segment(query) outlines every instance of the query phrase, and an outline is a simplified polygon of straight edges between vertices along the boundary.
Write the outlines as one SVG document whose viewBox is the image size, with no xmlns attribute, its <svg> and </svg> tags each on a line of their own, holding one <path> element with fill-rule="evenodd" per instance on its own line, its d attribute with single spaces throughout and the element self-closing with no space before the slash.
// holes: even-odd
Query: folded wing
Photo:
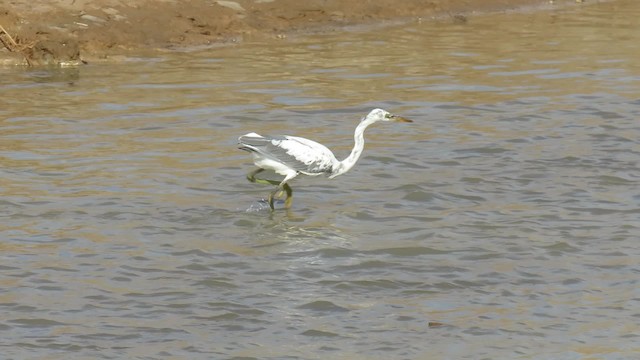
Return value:
<svg viewBox="0 0 640 360">
<path fill-rule="evenodd" d="M 270 161 L 274 161 L 298 172 L 308 175 L 318 175 L 325 174 L 329 175 L 338 162 L 332 152 L 322 144 L 304 138 L 289 136 L 262 136 L 255 133 L 250 133 L 239 137 L 240 148 L 252 152 L 256 160 L 256 165 L 260 166 L 257 161 L 263 158 Z"/>
</svg>

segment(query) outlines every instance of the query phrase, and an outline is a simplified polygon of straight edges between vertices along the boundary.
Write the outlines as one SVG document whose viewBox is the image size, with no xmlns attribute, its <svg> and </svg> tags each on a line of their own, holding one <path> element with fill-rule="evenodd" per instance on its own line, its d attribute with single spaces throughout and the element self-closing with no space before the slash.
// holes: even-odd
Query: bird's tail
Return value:
<svg viewBox="0 0 640 360">
<path fill-rule="evenodd" d="M 247 144 L 249 143 L 251 139 L 263 139 L 263 136 L 260 135 L 254 132 L 250 133 L 248 133 L 239 137 L 238 142 L 239 142 L 239 146 L 238 148 L 246 151 L 253 152 L 257 152 L 257 149 L 251 145 Z"/>
</svg>

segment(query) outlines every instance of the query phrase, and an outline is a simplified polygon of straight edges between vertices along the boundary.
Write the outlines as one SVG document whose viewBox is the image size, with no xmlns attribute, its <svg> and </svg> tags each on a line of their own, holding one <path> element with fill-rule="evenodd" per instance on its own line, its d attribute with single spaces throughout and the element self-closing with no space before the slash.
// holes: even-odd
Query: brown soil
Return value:
<svg viewBox="0 0 640 360">
<path fill-rule="evenodd" d="M 292 32 L 314 30 L 330 31 L 345 25 L 362 24 L 393 20 L 449 16 L 452 21 L 465 22 L 467 16 L 480 12 L 498 11 L 549 4 L 550 0 L 260 0 L 38 0 L 13 0 L 0 2 L 0 62 L 34 65 L 44 64 L 75 63 L 105 59 L 111 55 L 143 50 L 180 48 L 254 39 L 283 38 Z"/>
</svg>

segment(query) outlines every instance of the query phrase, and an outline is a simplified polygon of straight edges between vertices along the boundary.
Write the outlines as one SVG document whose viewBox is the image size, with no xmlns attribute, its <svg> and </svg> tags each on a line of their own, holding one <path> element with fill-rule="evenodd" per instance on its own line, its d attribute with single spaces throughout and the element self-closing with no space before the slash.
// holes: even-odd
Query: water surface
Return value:
<svg viewBox="0 0 640 360">
<path fill-rule="evenodd" d="M 429 21 L 382 29 L 305 36 L 266 44 L 251 44 L 60 70 L 4 69 L 0 84 L 0 237 L 0 321 L 2 354 L 7 359 L 184 359 L 631 359 L 639 348 L 640 118 L 640 3 L 623 1 L 532 13 L 473 17 L 467 24 Z M 253 167 L 249 155 L 236 149 L 237 136 L 249 132 L 301 135 L 322 142 L 343 158 L 352 146 L 352 132 L 360 117 L 377 106 L 416 120 L 411 124 L 377 124 L 367 131 L 365 154 L 350 173 L 335 179 L 295 179 L 293 209 L 269 212 L 262 200 L 272 188 L 247 182 L 244 177 Z"/>
</svg>

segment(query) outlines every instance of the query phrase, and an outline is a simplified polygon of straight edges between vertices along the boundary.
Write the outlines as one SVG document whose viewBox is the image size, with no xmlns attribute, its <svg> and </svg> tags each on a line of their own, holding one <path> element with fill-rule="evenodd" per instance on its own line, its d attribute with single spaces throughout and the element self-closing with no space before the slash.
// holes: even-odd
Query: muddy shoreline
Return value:
<svg viewBox="0 0 640 360">
<path fill-rule="evenodd" d="M 435 19 L 465 23 L 476 14 L 491 12 L 503 12 L 527 8 L 566 6 L 581 1 L 571 0 L 402 0 L 374 0 L 370 1 L 348 0 L 234 0 L 187 0 L 15 0 L 0 6 L 0 64 L 40 65 L 51 64 L 79 64 L 85 62 L 110 60 L 113 55 L 241 42 L 245 40 L 282 40 L 291 34 L 309 31 L 338 31 L 349 25 L 382 23 L 392 21 L 427 21 Z"/>
</svg>

